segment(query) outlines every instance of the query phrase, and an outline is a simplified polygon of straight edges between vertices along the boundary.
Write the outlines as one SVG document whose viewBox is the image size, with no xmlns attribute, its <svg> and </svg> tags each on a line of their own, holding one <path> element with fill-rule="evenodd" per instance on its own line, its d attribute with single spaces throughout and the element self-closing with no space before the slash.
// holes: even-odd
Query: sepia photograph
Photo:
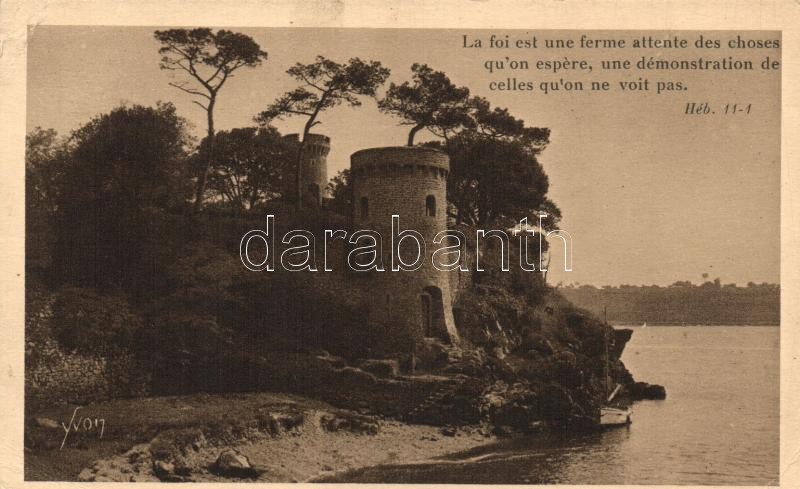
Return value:
<svg viewBox="0 0 800 489">
<path fill-rule="evenodd" d="M 778 486 L 779 482 L 781 346 L 781 77 L 783 38 L 779 30 L 607 30 L 302 27 L 240 27 L 224 25 L 28 25 L 27 29 L 24 197 L 24 481 L 204 482 Z"/>
</svg>

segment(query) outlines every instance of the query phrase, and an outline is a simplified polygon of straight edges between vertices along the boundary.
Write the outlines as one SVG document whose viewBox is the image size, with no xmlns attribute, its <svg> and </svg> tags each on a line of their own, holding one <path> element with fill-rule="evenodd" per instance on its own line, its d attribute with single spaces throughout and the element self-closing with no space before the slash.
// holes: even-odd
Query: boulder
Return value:
<svg viewBox="0 0 800 489">
<path fill-rule="evenodd" d="M 533 402 L 523 400 L 519 400 L 503 405 L 492 413 L 491 421 L 496 425 L 501 425 L 510 427 L 516 430 L 524 430 L 533 422 L 538 419 L 539 414 L 534 399 Z"/>
<path fill-rule="evenodd" d="M 490 352 L 489 352 L 491 356 L 495 358 L 495 359 L 502 360 L 506 357 L 506 352 L 504 348 L 499 346 L 494 346 L 496 347 L 491 348 Z"/>
<path fill-rule="evenodd" d="M 530 349 L 525 352 L 525 355 L 528 359 L 536 361 L 543 360 L 541 359 L 545 358 L 542 354 L 542 353 L 535 349 Z"/>
<path fill-rule="evenodd" d="M 574 368 L 577 366 L 577 358 L 576 354 L 570 351 L 565 350 L 554 354 L 552 360 L 565 366 L 565 367 Z"/>
<path fill-rule="evenodd" d="M 374 385 L 377 381 L 377 377 L 373 374 L 362 369 L 348 366 L 335 371 L 335 380 L 339 382 L 343 387 L 340 387 L 340 389 L 346 388 L 344 386 L 367 386 Z"/>
<path fill-rule="evenodd" d="M 532 423 L 541 419 L 538 409 L 538 396 L 527 383 L 516 383 L 509 386 L 503 382 L 497 382 L 483 394 L 484 410 L 488 415 L 489 420 L 493 426 L 507 428 L 517 431 L 526 431 Z"/>
<path fill-rule="evenodd" d="M 402 353 L 398 355 L 398 360 L 400 368 L 401 373 L 413 374 L 419 366 L 419 360 L 417 356 L 413 353 Z"/>
<path fill-rule="evenodd" d="M 361 369 L 378 377 L 391 378 L 397 377 L 399 374 L 399 361 L 386 359 L 382 360 L 370 359 L 372 360 L 365 360 L 359 365 Z"/>
<path fill-rule="evenodd" d="M 503 425 L 497 425 L 492 427 L 491 433 L 496 436 L 501 437 L 508 437 L 514 435 L 514 431 L 511 427 Z"/>
<path fill-rule="evenodd" d="M 186 465 L 184 458 L 191 457 L 201 448 L 207 444 L 204 434 L 200 429 L 194 428 L 180 428 L 178 429 L 169 429 L 158 434 L 150 443 L 149 451 L 154 459 L 174 463 L 179 466 Z"/>
<path fill-rule="evenodd" d="M 291 430 L 303 424 L 305 420 L 305 416 L 303 412 L 299 411 L 290 411 L 286 412 L 281 412 L 273 413 L 274 418 L 281 427 L 285 430 Z"/>
<path fill-rule="evenodd" d="M 563 386 L 553 383 L 549 383 L 540 387 L 538 394 L 538 410 L 543 420 L 554 422 L 559 425 L 563 425 L 570 417 L 575 412 L 581 410 L 573 402 L 568 392 Z"/>
<path fill-rule="evenodd" d="M 554 348 L 548 339 L 541 334 L 534 332 L 528 332 L 522 340 L 522 348 L 524 351 L 535 350 L 543 356 L 547 356 L 553 354 Z"/>
<path fill-rule="evenodd" d="M 345 359 L 341 357 L 332 355 L 325 350 L 316 350 L 312 352 L 317 360 L 321 360 L 327 363 L 331 366 L 335 368 L 341 368 L 345 367 L 347 363 Z"/>
<path fill-rule="evenodd" d="M 95 475 L 94 471 L 90 468 L 85 468 L 79 473 L 78 477 L 78 481 L 85 482 L 91 482 L 95 481 Z"/>
<path fill-rule="evenodd" d="M 635 382 L 629 387 L 631 398 L 634 400 L 662 400 L 666 398 L 666 391 L 664 387 L 660 385 L 643 382 Z"/>
<path fill-rule="evenodd" d="M 303 412 L 295 410 L 272 412 L 265 410 L 260 410 L 256 415 L 256 421 L 259 429 L 263 430 L 273 435 L 277 435 L 282 432 L 289 431 L 302 425 L 305 421 L 305 416 Z"/>
<path fill-rule="evenodd" d="M 323 428 L 330 432 L 347 431 L 360 434 L 376 435 L 379 431 L 379 425 L 377 421 L 370 417 L 351 413 L 340 412 L 338 413 L 330 413 L 322 415 L 320 419 L 320 423 Z"/>
<path fill-rule="evenodd" d="M 207 445 L 203 432 L 196 428 L 181 428 L 179 429 L 169 429 L 158 434 L 147 446 L 145 451 L 138 445 L 126 453 L 127 460 L 134 463 L 148 458 L 152 458 L 153 471 L 160 480 L 170 482 L 186 482 L 191 481 L 190 475 L 200 462 L 200 455 L 199 450 Z"/>
<path fill-rule="evenodd" d="M 614 329 L 613 331 L 614 337 L 612 345 L 610 345 L 610 355 L 615 358 L 619 358 L 621 357 L 625 347 L 630 340 L 633 334 L 633 330 L 625 328 L 621 328 L 619 329 Z"/>
<path fill-rule="evenodd" d="M 448 349 L 440 340 L 432 338 L 424 338 L 422 342 L 416 348 L 414 354 L 416 361 L 415 368 L 427 371 L 435 371 L 446 367 L 450 359 L 448 353 Z"/>
<path fill-rule="evenodd" d="M 226 449 L 221 452 L 211 468 L 212 472 L 223 477 L 246 478 L 255 478 L 259 475 L 257 470 L 252 467 L 248 458 L 244 455 L 233 449 Z"/>
<path fill-rule="evenodd" d="M 175 473 L 175 467 L 172 463 L 161 460 L 153 460 L 153 472 L 161 481 L 168 482 L 180 482 L 184 481 L 184 478 Z"/>
<path fill-rule="evenodd" d="M 482 376 L 485 372 L 486 356 L 481 349 L 462 348 L 458 350 L 458 355 L 448 359 L 449 363 L 442 370 L 443 372 L 461 374 L 476 377 Z"/>
<path fill-rule="evenodd" d="M 35 424 L 40 427 L 50 429 L 56 429 L 60 427 L 58 422 L 49 418 L 43 417 L 38 417 L 34 419 Z"/>
</svg>

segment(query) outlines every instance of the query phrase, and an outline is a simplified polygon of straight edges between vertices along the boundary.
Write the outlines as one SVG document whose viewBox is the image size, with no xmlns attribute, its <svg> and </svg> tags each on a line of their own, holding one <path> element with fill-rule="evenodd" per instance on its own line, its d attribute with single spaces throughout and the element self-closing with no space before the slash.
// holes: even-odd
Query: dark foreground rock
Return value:
<svg viewBox="0 0 800 489">
<path fill-rule="evenodd" d="M 363 370 L 379 377 L 392 378 L 399 376 L 399 362 L 396 360 L 379 360 L 372 359 L 363 361 L 359 367 Z"/>
<path fill-rule="evenodd" d="M 166 482 L 184 482 L 189 481 L 182 476 L 176 473 L 174 464 L 160 460 L 153 460 L 153 472 L 159 480 Z"/>
<path fill-rule="evenodd" d="M 666 391 L 664 386 L 642 382 L 635 382 L 629 387 L 630 395 L 633 400 L 661 400 L 666 399 Z"/>
<path fill-rule="evenodd" d="M 379 424 L 374 418 L 343 411 L 321 415 L 320 422 L 324 429 L 330 432 L 348 431 L 354 433 L 359 434 L 376 435 L 379 431 Z"/>
<path fill-rule="evenodd" d="M 236 478 L 257 478 L 260 472 L 252 466 L 248 458 L 244 455 L 233 449 L 225 449 L 220 454 L 211 468 L 212 472 L 223 477 Z"/>
<path fill-rule="evenodd" d="M 50 429 L 57 429 L 61 426 L 56 421 L 49 418 L 42 417 L 38 417 L 33 419 L 38 427 Z"/>
</svg>

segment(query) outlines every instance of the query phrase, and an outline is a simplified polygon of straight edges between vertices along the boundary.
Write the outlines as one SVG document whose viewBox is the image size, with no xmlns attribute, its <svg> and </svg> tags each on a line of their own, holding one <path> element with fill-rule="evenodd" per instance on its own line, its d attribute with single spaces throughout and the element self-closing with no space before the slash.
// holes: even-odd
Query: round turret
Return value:
<svg viewBox="0 0 800 489">
<path fill-rule="evenodd" d="M 415 338 L 434 337 L 449 341 L 455 340 L 457 336 L 453 320 L 448 272 L 435 268 L 431 259 L 434 250 L 446 244 L 435 244 L 434 239 L 439 232 L 447 229 L 446 200 L 446 187 L 449 170 L 449 157 L 443 152 L 433 148 L 404 146 L 367 149 L 351 154 L 351 177 L 353 192 L 353 221 L 355 230 L 375 230 L 382 236 L 384 271 L 370 274 L 370 285 L 374 297 L 370 311 L 370 320 L 405 330 L 396 332 Z M 416 270 L 392 270 L 393 233 L 401 233 L 405 230 L 416 231 L 422 239 L 425 252 Z M 416 240 L 403 238 L 398 255 L 405 264 L 413 263 L 417 257 Z M 397 215 L 397 229 L 392 230 L 392 215 Z M 395 235 L 395 246 L 400 236 Z"/>
<path fill-rule="evenodd" d="M 330 150 L 330 138 L 324 135 L 311 133 L 307 136 L 303 153 L 302 182 L 302 188 L 304 192 L 304 202 L 310 199 L 319 205 L 323 198 L 327 196 L 327 186 L 328 182 L 327 169 L 327 156 Z M 299 144 L 299 134 L 289 134 L 283 137 Z"/>
</svg>

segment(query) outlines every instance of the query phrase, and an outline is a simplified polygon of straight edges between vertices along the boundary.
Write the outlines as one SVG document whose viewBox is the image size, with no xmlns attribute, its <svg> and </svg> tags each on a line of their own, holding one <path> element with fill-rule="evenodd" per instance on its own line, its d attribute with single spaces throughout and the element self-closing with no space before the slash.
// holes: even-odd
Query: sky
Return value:
<svg viewBox="0 0 800 489">
<path fill-rule="evenodd" d="M 702 35 L 724 41 L 722 49 L 669 49 L 580 51 L 542 48 L 544 38 L 581 38 L 578 31 L 504 31 L 395 29 L 229 28 L 252 36 L 270 56 L 260 68 L 238 70 L 220 92 L 214 120 L 218 130 L 253 125 L 252 117 L 297 83 L 284 71 L 297 62 L 311 63 L 318 54 L 341 62 L 353 57 L 378 60 L 393 71 L 389 81 L 401 82 L 409 78 L 411 63 L 425 63 L 448 74 L 454 83 L 465 86 L 534 126 L 551 128 L 551 142 L 539 158 L 550 179 L 550 195 L 564 214 L 559 227 L 573 238 L 573 270 L 565 273 L 561 253 L 554 254 L 548 281 L 602 285 L 643 284 L 668 285 L 679 280 L 702 282 L 702 273 L 725 283 L 780 282 L 780 71 L 702 71 L 600 72 L 600 60 L 650 58 L 688 59 L 733 57 L 752 60 L 757 69 L 765 56 L 780 60 L 780 49 L 747 50 L 726 48 L 726 41 L 737 34 L 718 31 Z M 27 127 L 53 128 L 64 135 L 122 103 L 151 105 L 170 100 L 191 123 L 198 138 L 205 130 L 205 114 L 188 95 L 168 85 L 176 75 L 159 69 L 158 43 L 153 39 L 153 27 L 39 26 L 29 32 Z M 364 99 L 361 108 L 338 107 L 323 114 L 315 131 L 331 136 L 328 177 L 349 166 L 349 154 L 364 148 L 405 144 L 407 128 L 395 117 L 379 112 L 373 99 Z M 604 92 L 491 91 L 488 83 L 516 77 L 519 81 L 602 80 L 614 83 L 649 77 L 652 90 L 627 94 L 615 89 Z M 463 36 L 482 39 L 485 46 L 491 33 L 524 39 L 537 36 L 540 48 L 515 50 L 463 48 Z M 561 60 L 565 58 L 590 61 L 593 74 L 569 71 L 552 74 L 535 69 L 535 60 Z M 504 58 L 529 61 L 529 70 L 486 72 L 484 62 Z M 646 33 L 588 31 L 595 38 L 631 40 Z M 657 81 L 684 83 L 687 91 L 656 93 L 652 85 Z M 708 102 L 715 114 L 685 115 L 686 104 Z M 275 124 L 284 133 L 301 131 L 304 120 L 294 118 Z M 657 32 L 654 37 L 666 39 L 678 35 L 693 44 L 700 32 Z M 723 115 L 725 104 L 751 105 L 750 114 Z M 779 34 L 748 31 L 747 38 L 779 39 Z"/>
</svg>

